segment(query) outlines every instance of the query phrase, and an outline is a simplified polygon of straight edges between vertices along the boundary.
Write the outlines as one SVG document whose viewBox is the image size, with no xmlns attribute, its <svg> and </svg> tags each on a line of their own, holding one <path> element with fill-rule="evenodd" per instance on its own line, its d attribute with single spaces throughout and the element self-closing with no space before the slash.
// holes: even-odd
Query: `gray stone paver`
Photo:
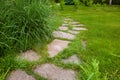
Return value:
<svg viewBox="0 0 120 80">
<path fill-rule="evenodd" d="M 73 30 L 78 30 L 76 31 L 84 30 L 88 30 L 85 28 L 81 28 L 73 27 Z"/>
<path fill-rule="evenodd" d="M 87 41 L 86 40 L 82 40 L 81 42 L 82 46 L 82 49 L 86 49 Z"/>
<path fill-rule="evenodd" d="M 64 38 L 69 40 L 73 40 L 75 37 L 75 35 L 68 33 L 60 31 L 54 31 L 53 34 L 54 37 L 57 38 Z"/>
<path fill-rule="evenodd" d="M 83 27 L 85 25 L 81 24 L 74 24 L 73 27 Z"/>
<path fill-rule="evenodd" d="M 25 52 L 20 54 L 19 58 L 21 59 L 25 59 L 29 61 L 36 61 L 40 59 L 42 57 L 36 53 L 36 52 L 32 50 L 29 50 Z"/>
<path fill-rule="evenodd" d="M 71 42 L 69 41 L 67 41 L 55 39 L 54 41 L 53 41 L 49 44 L 48 44 L 47 48 L 48 46 L 48 51 L 49 57 L 53 57 L 57 55 L 57 54 L 63 50 L 69 46 L 67 45 Z"/>
<path fill-rule="evenodd" d="M 66 23 L 67 24 L 63 23 L 65 24 L 62 24 L 62 26 L 67 26 L 70 25 Z"/>
<path fill-rule="evenodd" d="M 81 32 L 77 31 L 69 30 L 68 32 L 72 34 L 79 34 Z"/>
<path fill-rule="evenodd" d="M 78 25 L 80 23 L 78 22 L 71 22 L 70 24 L 74 25 Z"/>
<path fill-rule="evenodd" d="M 75 71 L 71 70 L 63 69 L 52 64 L 51 64 L 45 63 L 47 64 L 38 65 L 34 70 L 34 72 L 45 78 L 47 78 L 49 80 L 77 80 L 77 79 Z"/>
<path fill-rule="evenodd" d="M 73 55 L 67 59 L 63 59 L 62 62 L 66 63 L 65 64 L 69 63 L 80 64 L 81 62 L 79 58 L 78 59 L 77 55 Z"/>
<path fill-rule="evenodd" d="M 8 77 L 7 76 L 6 80 L 37 80 L 35 78 L 27 74 L 26 72 L 19 69 L 19 70 L 12 71 Z"/>
<path fill-rule="evenodd" d="M 68 27 L 61 26 L 60 28 L 59 26 L 59 29 L 64 31 L 69 29 L 68 28 Z"/>
</svg>

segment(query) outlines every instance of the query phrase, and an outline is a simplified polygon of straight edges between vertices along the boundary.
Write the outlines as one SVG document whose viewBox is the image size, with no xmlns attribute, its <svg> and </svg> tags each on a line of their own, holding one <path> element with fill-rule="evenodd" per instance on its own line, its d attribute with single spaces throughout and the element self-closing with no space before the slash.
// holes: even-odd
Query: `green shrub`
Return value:
<svg viewBox="0 0 120 80">
<path fill-rule="evenodd" d="M 47 41 L 51 36 L 51 33 L 50 28 L 48 24 L 48 20 L 50 12 L 49 10 L 50 10 L 47 3 L 47 0 L 2 0 L 0 3 L 1 7 L 0 8 L 0 38 L 1 36 L 0 43 L 0 54 L 7 53 L 7 51 L 11 50 L 16 51 L 21 50 L 25 50 L 29 48 L 32 48 L 33 45 L 38 43 L 39 41 L 42 45 L 42 43 Z"/>
</svg>

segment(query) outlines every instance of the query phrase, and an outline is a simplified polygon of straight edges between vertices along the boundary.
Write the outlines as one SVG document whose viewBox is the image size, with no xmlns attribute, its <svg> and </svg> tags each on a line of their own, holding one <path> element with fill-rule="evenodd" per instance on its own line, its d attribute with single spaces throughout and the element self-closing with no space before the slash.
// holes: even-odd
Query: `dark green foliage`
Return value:
<svg viewBox="0 0 120 80">
<path fill-rule="evenodd" d="M 47 41 L 51 35 L 51 32 L 48 23 L 49 12 L 50 12 L 48 7 L 47 0 L 2 0 L 0 3 L 1 7 L 0 8 L 0 38 L 1 36 L 0 43 L 0 54 L 7 53 L 7 51 L 12 50 L 12 51 L 25 50 L 29 48 L 33 48 L 31 47 L 39 42 L 42 44 L 42 43 Z"/>
<path fill-rule="evenodd" d="M 70 5 L 74 4 L 74 1 L 72 0 L 64 0 L 66 5 Z"/>
</svg>

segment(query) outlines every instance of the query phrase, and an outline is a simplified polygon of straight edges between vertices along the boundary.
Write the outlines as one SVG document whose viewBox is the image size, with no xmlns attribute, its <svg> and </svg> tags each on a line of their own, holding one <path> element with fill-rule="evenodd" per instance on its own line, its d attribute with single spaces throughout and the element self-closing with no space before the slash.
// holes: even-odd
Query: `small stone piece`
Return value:
<svg viewBox="0 0 120 80">
<path fill-rule="evenodd" d="M 61 26 L 60 28 L 59 26 L 59 29 L 64 31 L 69 29 L 68 28 L 68 27 Z"/>
<path fill-rule="evenodd" d="M 40 65 L 35 68 L 34 72 L 42 76 L 43 77 L 48 79 L 49 80 L 77 80 L 75 71 L 71 70 L 69 70 L 63 69 L 52 64 L 42 64 L 44 65 Z"/>
<path fill-rule="evenodd" d="M 32 50 L 29 50 L 24 53 L 21 53 L 20 58 L 21 59 L 25 59 L 29 61 L 35 61 L 40 60 L 38 59 L 42 56 L 39 56 L 36 52 Z"/>
<path fill-rule="evenodd" d="M 72 35 L 72 34 L 60 31 L 54 31 L 53 34 L 54 37 L 59 38 L 64 38 L 69 40 L 73 40 L 75 37 L 75 35 Z"/>
<path fill-rule="evenodd" d="M 20 70 L 14 70 L 16 71 L 12 71 L 10 74 L 10 76 L 8 76 L 6 80 L 36 80 L 36 79 L 29 75 L 24 71 Z"/>
<path fill-rule="evenodd" d="M 78 27 L 85 26 L 83 24 L 73 24 L 74 27 Z"/>
<path fill-rule="evenodd" d="M 80 32 L 78 31 L 69 30 L 68 32 L 72 34 L 78 34 Z"/>
<path fill-rule="evenodd" d="M 64 64 L 71 63 L 77 64 L 81 63 L 80 59 L 76 56 L 78 55 L 74 55 L 72 56 L 67 59 L 63 59 L 62 62 L 66 63 Z"/>
<path fill-rule="evenodd" d="M 70 24 L 62 24 L 62 26 L 68 26 Z"/>
<path fill-rule="evenodd" d="M 70 24 L 74 25 L 78 25 L 80 23 L 78 22 L 71 22 Z"/>
<path fill-rule="evenodd" d="M 75 28 L 77 27 L 73 28 L 73 30 L 79 30 L 77 31 L 82 30 L 88 30 L 85 28 Z"/>
<path fill-rule="evenodd" d="M 55 40 L 48 45 L 48 49 L 49 57 L 53 57 L 63 50 L 63 49 L 67 48 L 69 43 L 71 42 L 69 41 L 67 41 L 55 39 Z"/>
<path fill-rule="evenodd" d="M 72 21 L 72 19 L 70 18 L 66 18 L 65 21 Z"/>
<path fill-rule="evenodd" d="M 86 40 L 82 40 L 81 42 L 83 50 L 84 49 L 86 49 L 87 40 L 86 42 Z"/>
</svg>

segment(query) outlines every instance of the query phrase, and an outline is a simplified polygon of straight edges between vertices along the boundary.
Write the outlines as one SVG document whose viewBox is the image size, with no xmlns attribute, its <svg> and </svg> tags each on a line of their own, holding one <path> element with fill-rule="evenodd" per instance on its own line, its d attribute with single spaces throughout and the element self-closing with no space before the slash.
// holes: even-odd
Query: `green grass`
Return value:
<svg viewBox="0 0 120 80">
<path fill-rule="evenodd" d="M 62 23 L 64 18 L 69 17 L 73 18 L 75 21 L 79 21 L 80 23 L 84 24 L 88 31 L 82 31 L 77 35 L 76 39 L 72 41 L 73 42 L 69 44 L 69 48 L 68 48 L 61 52 L 56 57 L 52 58 L 48 58 L 47 56 L 46 45 L 44 45 L 41 49 L 40 44 L 33 46 L 35 51 L 42 55 L 43 56 L 39 61 L 33 62 L 29 62 L 24 60 L 22 61 L 17 61 L 16 58 L 17 55 L 15 54 L 8 54 L 4 57 L 1 57 L 0 60 L 0 78 L 4 79 L 4 78 L 6 75 L 6 73 L 8 73 L 13 70 L 17 69 L 21 69 L 26 71 L 28 74 L 32 75 L 38 80 L 45 80 L 45 79 L 39 76 L 37 75 L 39 74 L 34 74 L 32 70 L 38 65 L 46 63 L 50 63 L 54 64 L 63 68 L 72 69 L 78 72 L 78 80 L 108 80 L 106 79 L 106 75 L 109 80 L 119 80 L 120 78 L 120 53 L 119 49 L 120 45 L 120 31 L 119 33 L 120 25 L 120 18 L 119 13 L 120 15 L 120 9 L 119 11 L 120 6 L 114 6 L 108 7 L 110 6 L 102 7 L 89 7 L 79 6 L 77 11 L 75 11 L 74 6 L 64 6 L 64 10 L 61 11 L 59 7 L 58 5 L 57 7 L 53 8 L 56 10 L 51 17 L 50 20 L 51 29 L 52 31 L 57 29 Z M 84 63 L 80 65 L 76 64 L 67 64 L 65 65 L 62 61 L 61 63 L 61 59 L 67 58 L 73 55 L 73 54 L 77 54 L 78 56 Z M 85 40 L 87 41 L 87 45 L 86 49 L 82 49 L 82 47 L 81 40 Z"/>
<path fill-rule="evenodd" d="M 75 12 L 73 6 L 66 6 L 63 11 L 59 12 L 59 16 L 70 17 L 77 21 L 78 21 L 85 25 L 85 26 L 88 30 L 88 31 L 80 33 L 78 36 L 78 40 L 77 38 L 70 46 L 75 46 L 73 47 L 69 47 L 68 51 L 61 53 L 63 54 L 67 53 L 74 54 L 70 52 L 73 52 L 79 54 L 79 57 L 87 63 L 93 59 L 97 59 L 100 63 L 99 64 L 100 68 L 99 69 L 102 74 L 107 73 L 109 79 L 112 80 L 119 80 L 120 78 L 120 74 L 119 76 L 120 70 L 120 50 L 119 51 L 120 43 L 120 30 L 119 32 L 120 26 L 120 18 L 119 14 L 120 14 L 119 6 L 115 6 L 109 7 L 110 6 L 102 7 L 87 7 L 79 6 L 79 9 L 76 11 Z M 78 43 L 83 39 L 86 39 L 87 41 L 87 49 L 85 50 L 83 50 L 79 47 L 82 45 Z"/>
</svg>

